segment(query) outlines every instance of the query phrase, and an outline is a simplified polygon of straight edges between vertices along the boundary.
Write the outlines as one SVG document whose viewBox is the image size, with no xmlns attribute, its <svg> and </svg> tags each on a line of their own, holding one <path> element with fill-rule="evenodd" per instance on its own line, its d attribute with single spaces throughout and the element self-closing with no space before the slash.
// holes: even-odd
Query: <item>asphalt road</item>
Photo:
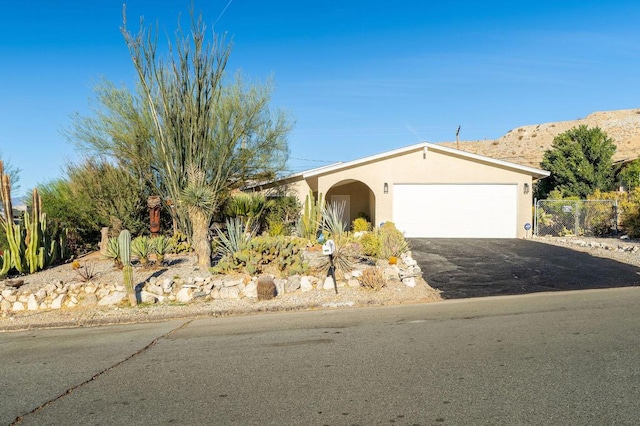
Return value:
<svg viewBox="0 0 640 426">
<path fill-rule="evenodd" d="M 634 266 L 607 259 L 596 257 L 569 249 L 529 240 L 515 239 L 411 239 L 410 244 L 413 256 L 423 271 L 423 276 L 429 285 L 441 291 L 444 298 L 449 299 L 503 295 L 513 295 L 540 292 L 636 286 L 640 285 L 640 269 Z"/>
<path fill-rule="evenodd" d="M 392 424 L 413 425 L 474 424 L 502 425 L 529 424 L 595 425 L 610 424 L 632 425 L 640 423 L 640 315 L 640 287 L 459 300 L 409 306 L 268 314 L 254 316 L 172 321 L 166 323 L 5 333 L 0 335 L 1 378 L 0 423 L 31 425 L 70 424 L 123 424 L 354 425 Z"/>
</svg>

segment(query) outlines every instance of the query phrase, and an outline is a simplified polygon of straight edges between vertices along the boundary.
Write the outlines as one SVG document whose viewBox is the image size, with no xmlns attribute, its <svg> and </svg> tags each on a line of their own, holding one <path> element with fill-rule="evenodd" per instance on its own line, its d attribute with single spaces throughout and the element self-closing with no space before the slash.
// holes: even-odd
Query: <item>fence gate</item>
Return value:
<svg viewBox="0 0 640 426">
<path fill-rule="evenodd" d="M 537 200 L 535 206 L 534 230 L 536 236 L 599 236 L 614 235 L 618 233 L 617 220 L 617 200 Z"/>
</svg>

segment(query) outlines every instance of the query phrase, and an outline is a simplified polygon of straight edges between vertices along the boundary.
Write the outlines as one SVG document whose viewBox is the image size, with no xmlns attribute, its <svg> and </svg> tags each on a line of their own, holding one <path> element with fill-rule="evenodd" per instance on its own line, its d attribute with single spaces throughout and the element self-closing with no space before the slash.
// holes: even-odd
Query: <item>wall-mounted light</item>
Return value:
<svg viewBox="0 0 640 426">
<path fill-rule="evenodd" d="M 388 183 L 385 182 L 384 185 L 384 193 L 387 194 L 389 189 Z"/>
<path fill-rule="evenodd" d="M 528 194 L 530 190 L 530 187 L 528 183 L 524 183 L 523 190 L 524 194 Z"/>
</svg>

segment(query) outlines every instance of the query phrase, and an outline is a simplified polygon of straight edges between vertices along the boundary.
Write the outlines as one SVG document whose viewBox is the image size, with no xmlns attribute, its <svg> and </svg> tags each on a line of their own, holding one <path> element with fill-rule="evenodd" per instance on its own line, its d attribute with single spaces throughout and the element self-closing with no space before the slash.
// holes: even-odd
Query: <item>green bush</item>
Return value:
<svg viewBox="0 0 640 426">
<path fill-rule="evenodd" d="M 362 217 L 357 217 L 352 223 L 352 230 L 355 232 L 366 232 L 370 230 L 371 228 L 371 224 L 366 219 Z"/>
<path fill-rule="evenodd" d="M 384 259 L 388 259 L 392 257 L 398 257 L 409 250 L 409 246 L 403 234 L 396 228 L 394 223 L 390 222 L 386 222 L 380 227 L 379 231 L 381 242 L 380 258 Z"/>
<path fill-rule="evenodd" d="M 381 249 L 382 241 L 378 232 L 368 232 L 360 238 L 359 242 L 362 252 L 364 255 L 377 258 L 380 254 Z"/>
</svg>

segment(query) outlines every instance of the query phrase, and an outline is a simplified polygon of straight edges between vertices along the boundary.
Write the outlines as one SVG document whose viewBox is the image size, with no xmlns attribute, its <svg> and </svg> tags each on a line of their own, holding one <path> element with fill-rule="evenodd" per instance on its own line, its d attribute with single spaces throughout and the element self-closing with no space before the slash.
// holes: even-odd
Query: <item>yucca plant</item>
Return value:
<svg viewBox="0 0 640 426">
<path fill-rule="evenodd" d="M 339 240 L 347 228 L 343 218 L 346 207 L 346 202 L 342 201 L 343 202 L 334 202 L 322 207 L 321 213 L 322 217 L 322 226 L 323 230 L 329 233 L 334 240 Z"/>
<path fill-rule="evenodd" d="M 145 265 L 148 263 L 149 255 L 154 252 L 154 245 L 150 238 L 146 236 L 139 236 L 131 241 L 131 253 L 137 257 L 141 265 Z"/>
</svg>

